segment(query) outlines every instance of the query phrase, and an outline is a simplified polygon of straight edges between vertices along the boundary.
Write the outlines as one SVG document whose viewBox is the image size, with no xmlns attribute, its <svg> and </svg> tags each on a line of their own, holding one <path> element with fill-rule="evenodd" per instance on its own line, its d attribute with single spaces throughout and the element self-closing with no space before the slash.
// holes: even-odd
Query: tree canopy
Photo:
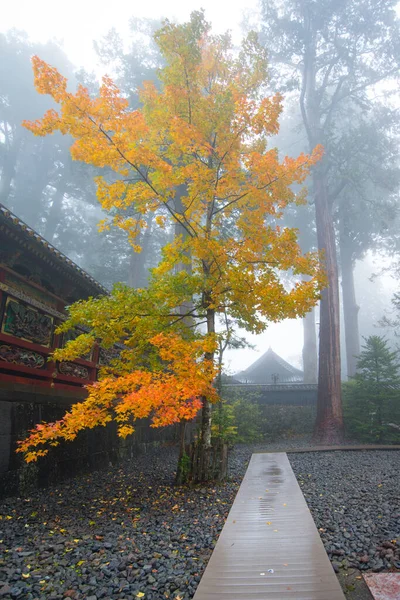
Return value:
<svg viewBox="0 0 400 600">
<path fill-rule="evenodd" d="M 218 397 L 212 385 L 216 372 L 215 352 L 224 333 L 217 330 L 217 317 L 256 333 L 264 330 L 268 322 L 303 315 L 316 303 L 326 279 L 317 253 L 302 254 L 295 229 L 277 225 L 287 205 L 304 202 L 305 190 L 295 194 L 292 185 L 303 183 L 312 165 L 321 157 L 322 149 L 318 146 L 311 154 L 280 160 L 276 148 L 268 148 L 268 138 L 277 132 L 282 99 L 279 93 L 267 98 L 263 93 L 267 72 L 266 56 L 253 33 L 249 35 L 236 55 L 228 35 L 213 36 L 202 13 L 193 13 L 189 22 L 180 26 L 166 22 L 155 37 L 166 66 L 160 71 L 161 90 L 152 82 L 145 83 L 141 92 L 141 107 L 134 111 L 109 77 L 104 78 L 97 97 L 93 98 L 82 85 L 75 94 L 68 91 L 66 78 L 38 57 L 33 58 L 36 90 L 51 95 L 60 109 L 48 111 L 41 120 L 24 123 L 35 135 L 44 136 L 56 131 L 73 136 L 72 158 L 112 171 L 112 176 L 97 177 L 97 198 L 111 217 L 102 227 L 114 225 L 126 232 L 138 252 L 137 236 L 146 226 L 146 215 L 154 212 L 156 224 L 162 229 L 169 222 L 176 225 L 174 240 L 164 247 L 161 263 L 154 269 L 148 290 L 117 286 L 109 297 L 86 301 L 70 307 L 70 318 L 62 329 L 85 324 L 90 331 L 56 352 L 56 358 L 72 358 L 83 354 L 98 340 L 107 348 L 120 341 L 124 348 L 112 365 L 104 369 L 99 382 L 89 388 L 88 400 L 76 406 L 57 424 L 40 426 L 20 447 L 31 460 L 47 451 L 42 444 L 57 443 L 59 438 L 73 439 L 79 429 L 105 423 L 115 417 L 120 423 L 121 436 L 133 431 L 132 419 L 152 415 L 154 427 L 193 417 L 201 406 L 209 421 L 210 403 Z M 210 427 L 206 424 L 202 430 L 203 443 L 210 443 Z M 281 278 L 283 272 L 292 274 L 292 284 Z"/>
</svg>

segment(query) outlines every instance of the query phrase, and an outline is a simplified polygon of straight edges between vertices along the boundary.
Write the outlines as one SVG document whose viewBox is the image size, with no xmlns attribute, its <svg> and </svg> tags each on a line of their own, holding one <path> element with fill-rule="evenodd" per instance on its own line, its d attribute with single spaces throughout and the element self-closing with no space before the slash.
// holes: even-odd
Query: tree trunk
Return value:
<svg viewBox="0 0 400 600">
<path fill-rule="evenodd" d="M 183 419 L 180 423 L 180 442 L 179 451 L 178 464 L 175 481 L 175 485 L 180 485 L 184 484 L 187 480 L 190 469 L 190 460 L 188 454 L 186 450 L 186 428 L 187 422 Z"/>
<path fill-rule="evenodd" d="M 189 477 L 193 483 L 207 482 L 216 478 L 222 478 L 227 468 L 227 449 L 222 447 L 220 455 L 217 449 L 214 453 L 211 442 L 212 438 L 211 422 L 212 416 L 212 403 L 203 395 L 202 401 L 201 422 L 198 440 L 192 445 L 191 468 Z M 207 334 L 215 334 L 215 309 L 210 307 L 212 303 L 212 296 L 210 290 L 204 290 L 203 295 L 203 308 L 206 312 Z M 189 298 L 179 306 L 181 316 L 187 315 L 183 321 L 189 329 L 194 325 L 192 316 L 193 300 Z M 192 272 L 191 255 L 189 250 L 182 250 L 182 261 L 176 268 L 181 271 L 185 271 L 190 275 Z M 183 215 L 184 209 L 181 198 L 186 193 L 186 185 L 177 186 L 176 195 L 174 201 L 174 207 L 176 212 Z M 183 224 L 177 222 L 175 226 L 175 236 L 182 236 L 183 240 L 189 235 Z M 204 260 L 203 265 L 204 278 L 206 282 L 210 273 L 208 264 Z M 204 360 L 214 361 L 214 352 L 205 352 Z M 211 223 L 212 213 L 209 212 L 206 225 L 207 230 L 211 232 Z"/>
<path fill-rule="evenodd" d="M 6 135 L 5 154 L 0 180 L 0 204 L 7 204 L 11 189 L 11 185 L 16 173 L 16 166 L 20 149 L 22 144 L 23 134 L 20 130 L 20 127 L 14 132 L 12 142 L 9 141 L 9 134 L 7 131 L 7 126 L 5 126 Z"/>
<path fill-rule="evenodd" d="M 212 446 L 211 442 L 212 432 L 211 428 L 212 410 L 212 404 L 206 397 L 202 397 L 202 401 L 201 422 L 199 438 L 195 447 L 192 459 L 192 469 L 191 478 L 194 483 L 206 482 L 215 478 L 213 466 Z M 215 313 L 214 309 L 207 308 L 207 333 L 215 333 Z M 205 360 L 214 360 L 214 353 L 205 353 Z"/>
<path fill-rule="evenodd" d="M 33 228 L 41 232 L 43 216 L 46 210 L 43 200 L 45 191 L 48 185 L 52 185 L 57 189 L 62 179 L 60 176 L 54 183 L 51 177 L 51 172 L 55 165 L 54 165 L 56 150 L 52 142 L 51 138 L 42 138 L 38 140 L 35 138 L 31 138 L 24 143 L 24 151 L 20 159 L 22 164 L 19 168 L 15 179 L 14 206 L 17 215 Z M 26 169 L 22 167 L 26 165 Z"/>
<path fill-rule="evenodd" d="M 356 374 L 358 357 L 360 353 L 360 343 L 358 319 L 359 307 L 356 302 L 354 279 L 354 266 L 351 249 L 349 243 L 351 241 L 346 238 L 345 234 L 340 235 L 340 256 L 342 276 L 343 309 L 344 319 L 346 353 L 347 375 L 350 378 Z"/>
<path fill-rule="evenodd" d="M 128 279 L 127 283 L 129 287 L 136 288 L 141 288 L 144 275 L 144 259 L 143 252 L 137 252 L 131 247 L 130 252 Z M 138 242 L 140 245 L 140 238 Z"/>
<path fill-rule="evenodd" d="M 211 470 L 211 454 L 212 450 L 211 437 L 212 411 L 212 405 L 206 397 L 203 397 L 202 402 L 201 425 L 200 437 L 198 447 L 198 465 L 196 472 L 195 482 L 205 482 L 214 479 L 214 474 Z"/>
<path fill-rule="evenodd" d="M 314 433 L 314 441 L 324 443 L 335 443 L 342 440 L 344 432 L 341 397 L 340 348 L 340 313 L 335 236 L 331 207 L 328 196 L 326 165 L 324 159 L 313 170 L 313 182 L 314 188 L 318 250 L 323 251 L 328 283 L 328 287 L 322 291 L 320 306 L 320 316 L 317 415 Z M 303 16 L 304 20 L 305 42 L 301 92 L 299 102 L 311 152 L 316 145 L 324 142 L 321 100 L 316 79 L 317 67 L 317 39 L 310 13 L 305 3 Z"/>
<path fill-rule="evenodd" d="M 316 384 L 317 382 L 318 357 L 317 352 L 316 329 L 315 320 L 315 309 L 309 311 L 303 319 L 303 327 L 304 339 L 302 357 L 303 355 L 303 366 L 304 378 L 303 376 L 304 383 L 312 384 Z"/>
<path fill-rule="evenodd" d="M 192 274 L 191 254 L 189 250 L 186 250 L 181 253 L 182 258 L 182 262 L 180 262 L 176 265 L 175 272 L 184 271 L 190 275 Z M 183 321 L 187 326 L 189 328 L 193 326 L 193 319 L 190 315 L 193 310 L 193 303 L 191 298 L 184 302 L 183 302 L 179 308 L 181 315 L 188 315 Z M 179 213 L 183 215 L 184 209 L 181 198 L 186 192 L 186 185 L 181 185 L 177 187 L 177 192 L 174 200 L 175 210 Z M 184 226 L 177 222 L 175 223 L 174 238 L 181 236 L 183 240 L 186 240 L 188 233 Z"/>
<path fill-rule="evenodd" d="M 55 194 L 54 194 L 52 202 L 46 222 L 44 232 L 44 238 L 51 243 L 54 243 L 54 239 L 56 232 L 57 227 L 60 223 L 62 212 L 62 205 L 64 197 L 66 186 L 65 182 L 61 180 L 58 185 Z"/>
<path fill-rule="evenodd" d="M 215 478 L 215 457 L 212 456 L 212 446 L 211 442 L 212 434 L 212 406 L 209 400 L 204 396 L 202 400 L 201 427 L 200 437 L 197 446 L 196 459 L 193 464 L 194 478 L 195 482 L 204 482 Z M 207 287 L 210 274 L 210 266 L 205 259 L 202 263 L 205 286 L 203 293 L 202 302 L 203 308 L 206 313 L 207 334 L 215 334 L 215 310 L 212 306 L 213 302 L 211 290 Z M 205 227 L 207 235 L 211 235 L 212 227 L 212 205 L 210 203 L 207 213 L 207 217 Z M 213 362 L 215 358 L 215 353 L 214 352 L 206 352 L 204 358 Z"/>
<path fill-rule="evenodd" d="M 314 435 L 315 442 L 326 444 L 342 442 L 344 432 L 341 395 L 340 353 L 340 311 L 335 236 L 332 216 L 328 200 L 326 176 L 320 165 L 314 172 L 315 206 L 318 244 L 319 250 L 324 252 L 324 259 L 328 280 L 328 286 L 323 290 L 320 305 L 319 360 L 317 414 Z"/>
<path fill-rule="evenodd" d="M 128 280 L 128 286 L 135 288 L 147 287 L 147 275 L 145 265 L 150 243 L 151 231 L 151 227 L 153 219 L 153 213 L 150 214 L 146 221 L 147 225 L 146 229 L 139 239 L 138 242 L 142 249 L 139 253 L 131 249 L 131 253 L 129 265 Z"/>
</svg>

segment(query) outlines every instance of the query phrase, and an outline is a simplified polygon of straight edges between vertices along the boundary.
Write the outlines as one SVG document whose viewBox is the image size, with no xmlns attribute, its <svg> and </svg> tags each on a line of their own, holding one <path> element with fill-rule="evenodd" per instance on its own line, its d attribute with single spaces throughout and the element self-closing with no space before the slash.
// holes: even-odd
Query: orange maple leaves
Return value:
<svg viewBox="0 0 400 600">
<path fill-rule="evenodd" d="M 137 419 L 152 417 L 152 427 L 171 425 L 183 419 L 192 420 L 201 408 L 201 397 L 207 397 L 212 401 L 217 399 L 216 391 L 212 384 L 216 374 L 216 368 L 212 361 L 202 359 L 205 351 L 215 346 L 211 340 L 185 340 L 174 334 L 157 334 L 149 342 L 157 348 L 164 368 L 152 371 L 138 369 L 117 377 L 109 376 L 89 386 L 87 399 L 72 406 L 62 419 L 54 423 L 38 424 L 25 440 L 18 442 L 17 452 L 24 452 L 26 461 L 31 462 L 48 453 L 49 447 L 58 445 L 61 440 L 73 441 L 81 430 L 105 425 L 113 419 L 118 423 L 118 433 L 122 438 L 134 432 L 133 422 Z"/>
<path fill-rule="evenodd" d="M 138 250 L 136 239 L 150 212 L 155 214 L 154 222 L 161 228 L 178 226 L 179 234 L 164 248 L 162 261 L 153 272 L 146 303 L 140 305 L 140 295 L 116 289 L 108 300 L 93 300 L 72 308 L 72 325 L 85 324 L 94 334 L 74 341 L 64 353 L 73 352 L 98 337 L 109 345 L 121 340 L 125 345 L 124 358 L 102 373 L 104 378 L 89 388 L 87 401 L 73 407 L 59 423 L 39 428 L 20 447 L 32 461 L 47 443 L 57 443 L 58 438 L 73 439 L 81 428 L 106 424 L 112 417 L 118 421 L 120 436 L 131 433 L 134 419 L 152 415 L 154 427 L 192 418 L 204 401 L 217 399 L 213 388 L 216 316 L 255 332 L 264 330 L 268 321 L 304 315 L 317 301 L 326 279 L 317 254 L 301 254 L 295 230 L 276 225 L 287 205 L 304 201 L 304 193 L 295 194 L 292 184 L 302 184 L 323 151 L 319 146 L 310 154 L 281 160 L 276 149 L 268 147 L 268 138 L 278 131 L 282 100 L 278 93 L 269 98 L 262 95 L 267 74 L 265 52 L 252 33 L 244 40 L 242 50 L 234 56 L 228 36 L 213 36 L 201 13 L 195 13 L 188 24 L 176 25 L 168 23 L 155 35 L 167 65 L 160 74 L 162 89 L 146 82 L 141 93 L 142 108 L 133 111 L 110 78 L 104 77 L 97 99 L 80 85 L 75 93 L 68 92 L 66 79 L 37 57 L 32 58 L 37 91 L 50 94 L 59 106 L 59 112 L 49 110 L 41 120 L 23 124 L 37 136 L 58 130 L 73 137 L 72 158 L 113 171 L 113 178 L 97 177 L 97 196 L 104 210 L 111 211 L 111 223 L 127 232 L 131 244 Z M 149 351 L 149 344 L 158 351 L 158 359 L 147 365 L 139 357 Z M 104 309 L 109 313 L 115 338 L 97 312 Z M 177 324 L 186 306 L 188 313 L 186 334 Z M 195 325 L 207 323 L 207 336 Z M 116 300 L 122 295 L 125 311 Z M 293 279 L 281 279 L 286 270 Z"/>
</svg>

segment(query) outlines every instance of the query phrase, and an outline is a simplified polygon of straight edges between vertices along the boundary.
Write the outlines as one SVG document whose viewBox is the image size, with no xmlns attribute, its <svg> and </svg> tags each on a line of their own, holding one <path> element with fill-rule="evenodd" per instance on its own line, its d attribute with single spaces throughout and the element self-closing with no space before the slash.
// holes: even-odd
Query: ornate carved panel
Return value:
<svg viewBox="0 0 400 600">
<path fill-rule="evenodd" d="M 0 347 L 0 361 L 17 364 L 36 369 L 43 369 L 46 363 L 46 357 L 36 352 L 13 345 L 1 344 Z"/>
<path fill-rule="evenodd" d="M 71 362 L 60 362 L 58 366 L 58 370 L 60 374 L 67 375 L 75 377 L 82 379 L 89 379 L 89 372 L 87 368 L 81 365 L 76 364 Z"/>
<path fill-rule="evenodd" d="M 48 347 L 51 345 L 53 330 L 54 318 L 35 309 L 25 305 L 12 298 L 8 297 L 3 315 L 1 332 L 37 344 Z"/>
</svg>

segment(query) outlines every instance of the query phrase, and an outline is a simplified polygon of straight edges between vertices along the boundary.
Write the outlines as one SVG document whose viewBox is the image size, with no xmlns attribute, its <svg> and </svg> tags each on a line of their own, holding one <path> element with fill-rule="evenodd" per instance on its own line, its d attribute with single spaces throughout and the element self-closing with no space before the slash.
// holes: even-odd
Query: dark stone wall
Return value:
<svg viewBox="0 0 400 600">
<path fill-rule="evenodd" d="M 116 423 L 110 423 L 105 427 L 98 427 L 80 432 L 74 442 L 63 442 L 58 446 L 50 450 L 48 455 L 33 463 L 25 464 L 21 455 L 15 452 L 17 440 L 21 439 L 37 422 L 52 422 L 61 418 L 76 399 L 74 396 L 54 391 L 44 392 L 42 388 L 24 385 L 16 385 L 11 388 L 0 386 L 0 496 L 25 495 L 35 487 L 42 487 L 68 477 L 72 477 L 80 473 L 100 469 L 146 450 L 149 445 L 176 442 L 178 434 L 177 427 L 151 428 L 148 420 L 137 421 L 135 433 L 124 441 L 117 437 Z"/>
<path fill-rule="evenodd" d="M 317 401 L 318 387 L 316 384 L 286 384 L 278 385 L 246 384 L 225 384 L 223 387 L 223 395 L 228 398 L 244 398 L 253 400 L 262 405 L 300 406 L 316 406 Z"/>
</svg>

